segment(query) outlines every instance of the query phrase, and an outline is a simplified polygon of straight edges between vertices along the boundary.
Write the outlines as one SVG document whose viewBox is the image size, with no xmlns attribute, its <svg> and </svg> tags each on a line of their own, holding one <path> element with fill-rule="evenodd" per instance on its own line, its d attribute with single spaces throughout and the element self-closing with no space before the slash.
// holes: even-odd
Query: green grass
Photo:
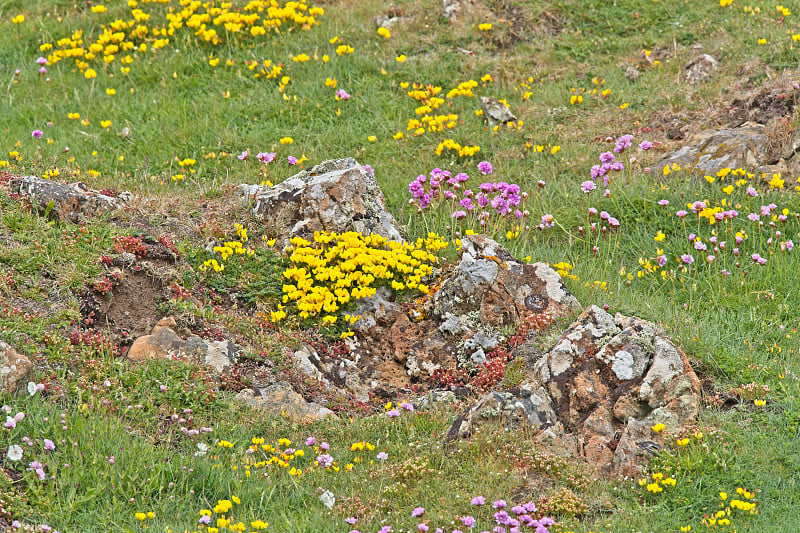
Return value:
<svg viewBox="0 0 800 533">
<path fill-rule="evenodd" d="M 388 10 L 383 2 L 326 2 L 317 26 L 304 30 L 289 23 L 261 38 L 232 33 L 214 47 L 183 28 L 159 51 L 147 36 L 148 51 L 122 51 L 108 67 L 93 59 L 98 78 L 89 81 L 68 58 L 38 74 L 40 47 L 82 30 L 86 46 L 115 18 L 132 18 L 126 2 L 109 2 L 106 14 L 72 2 L 0 0 L 0 85 L 0 172 L 41 175 L 58 169 L 53 178 L 132 192 L 145 198 L 117 220 L 97 219 L 82 225 L 49 223 L 0 191 L 0 336 L 37 362 L 37 380 L 49 383 L 46 396 L 0 398 L 0 402 L 28 415 L 16 429 L 0 432 L 0 452 L 27 436 L 35 442 L 24 458 L 45 463 L 48 479 L 2 458 L 11 478 L 0 476 L 0 528 L 14 519 L 50 524 L 62 531 L 196 530 L 201 511 L 235 495 L 234 521 L 266 520 L 271 531 L 350 531 L 343 518 L 358 514 L 361 532 L 392 523 L 396 530 L 417 530 L 410 510 L 421 505 L 432 522 L 455 528 L 455 516 L 469 514 L 472 495 L 526 502 L 570 487 L 588 508 L 578 518 L 562 511 L 554 531 L 678 531 L 685 525 L 702 532 L 702 518 L 718 510 L 720 491 L 757 490 L 759 514 L 734 520 L 740 530 L 797 531 L 799 401 L 797 252 L 780 252 L 780 241 L 800 241 L 799 198 L 789 178 L 781 191 L 751 178 L 760 195 L 721 191 L 732 179 L 711 183 L 680 170 L 664 178 L 659 168 L 642 172 L 676 145 L 664 136 L 672 118 L 687 120 L 696 129 L 726 124 L 724 109 L 735 98 L 796 66 L 800 5 L 786 18 L 769 2 L 753 1 L 759 13 L 711 2 L 591 1 L 491 2 L 452 25 L 439 15 L 437 0 L 407 0 L 392 4 L 406 16 L 385 40 L 370 19 Z M 444 408 L 391 420 L 343 410 L 340 420 L 305 426 L 232 406 L 233 385 L 216 383 L 196 367 L 166 362 L 132 366 L 113 356 L 107 344 L 70 343 L 69 337 L 80 321 L 80 294 L 104 272 L 98 257 L 112 249 L 115 236 L 134 233 L 126 223 L 147 219 L 155 236 L 172 230 L 167 216 L 186 225 L 177 242 L 192 268 L 181 274 L 186 288 L 245 294 L 245 309 L 224 309 L 223 299 L 198 304 L 169 300 L 173 312 L 224 326 L 249 347 L 248 357 L 287 371 L 280 346 L 296 346 L 301 333 L 275 329 L 257 316 L 274 310 L 280 266 L 264 249 L 257 259 L 212 279 L 198 268 L 211 255 L 201 248 L 209 238 L 234 238 L 233 223 L 244 220 L 231 185 L 281 180 L 297 172 L 286 156 L 306 157 L 305 168 L 326 159 L 351 156 L 373 168 L 391 209 L 413 238 L 435 231 L 454 239 L 458 230 L 445 207 L 419 215 L 407 203 L 409 181 L 436 168 L 469 173 L 477 186 L 477 161 L 491 161 L 495 179 L 519 184 L 530 195 L 531 227 L 546 213 L 555 216 L 556 227 L 506 238 L 504 225 L 494 235 L 518 257 L 573 264 L 567 284 L 585 306 L 593 303 L 658 322 L 691 358 L 702 377 L 714 381 L 712 394 L 750 383 L 770 387 L 763 408 L 747 398 L 732 410 L 706 405 L 698 426 L 704 437 L 665 452 L 651 467 L 676 478 L 678 486 L 654 496 L 626 479 L 601 486 L 573 465 L 522 460 L 512 452 L 516 436 L 488 431 L 469 441 L 445 446 L 444 434 L 457 413 Z M 341 470 L 313 469 L 298 479 L 275 467 L 243 474 L 252 437 L 273 445 L 285 436 L 298 448 L 309 435 L 328 442 Z M 442 86 L 441 97 L 461 82 L 488 75 L 495 81 L 479 83 L 474 96 L 450 99 L 436 112 L 460 115 L 455 129 L 413 137 L 406 127 L 420 103 L 407 96 L 404 83 Z M 579 191 L 598 155 L 612 147 L 602 139 L 629 133 L 642 140 L 663 142 L 613 179 L 610 199 Z M 673 213 L 698 199 L 748 214 L 771 202 L 790 212 L 787 222 L 775 222 L 783 236 L 749 222 L 711 225 L 691 213 L 683 223 Z M 480 95 L 504 98 L 524 124 L 520 130 L 491 131 L 475 113 Z M 715 78 L 697 88 L 676 81 L 697 44 L 721 61 Z M 590 205 L 619 219 L 621 228 L 604 237 L 587 235 L 587 210 Z M 695 232 L 708 244 L 713 232 L 728 245 L 709 266 L 687 236 Z M 210 437 L 186 437 L 169 417 L 192 408 L 195 427 L 214 427 Z M 472 159 L 434 154 L 435 147 L 446 138 L 482 148 Z M 630 82 L 624 70 L 640 63 L 643 49 L 665 54 L 661 62 Z M 276 79 L 254 78 L 247 61 L 281 62 L 283 71 Z M 663 248 L 669 278 L 642 273 L 640 261 L 653 260 Z M 161 25 L 169 4 L 138 3 L 151 16 L 150 27 Z M 337 505 L 329 512 L 319 500 L 318 486 L 337 495 Z M 747 231 L 738 261 L 731 252 L 736 231 Z M 278 161 L 262 167 L 253 156 L 272 150 Z M 353 96 L 337 101 L 326 77 Z M 676 258 L 691 251 L 696 263 L 684 270 Z M 376 449 L 358 454 L 349 445 L 369 441 Z M 212 446 L 206 455 L 195 455 L 199 439 Z M 356 51 L 339 57 L 334 51 L 344 42 Z M 570 105 L 572 89 L 585 95 L 582 104 Z M 127 53 L 133 57 L 128 74 L 119 70 Z M 42 450 L 45 437 L 57 443 L 54 453 Z M 754 252 L 769 259 L 763 267 L 749 259 Z M 271 229 L 249 226 L 254 240 Z M 156 517 L 139 522 L 134 513 L 150 511 Z M 216 447 L 216 438 L 233 442 L 233 449 Z M 479 22 L 494 23 L 488 34 L 476 29 Z M 291 60 L 303 52 L 313 58 L 305 64 Z M 197 160 L 190 168 L 178 166 L 185 157 Z M 307 446 L 304 467 L 317 455 Z M 662 243 L 652 240 L 659 230 L 668 236 Z"/>
</svg>

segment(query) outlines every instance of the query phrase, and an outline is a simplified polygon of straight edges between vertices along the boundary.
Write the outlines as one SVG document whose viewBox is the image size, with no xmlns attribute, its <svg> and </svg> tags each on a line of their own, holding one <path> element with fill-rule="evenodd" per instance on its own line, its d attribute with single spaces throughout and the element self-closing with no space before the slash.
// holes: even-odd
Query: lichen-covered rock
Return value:
<svg viewBox="0 0 800 533">
<path fill-rule="evenodd" d="M 325 407 L 313 402 L 309 403 L 286 382 L 279 382 L 263 389 L 246 389 L 237 394 L 236 398 L 240 401 L 274 415 L 287 417 L 297 422 L 308 422 L 330 417 L 337 418 L 333 412 Z"/>
<path fill-rule="evenodd" d="M 125 192 L 111 196 L 91 189 L 81 182 L 67 184 L 40 178 L 36 176 L 20 176 L 12 179 L 10 183 L 10 191 L 27 199 L 36 205 L 40 214 L 46 214 L 60 221 L 70 221 L 75 223 L 84 218 L 109 213 L 126 206 L 132 198 L 131 193 Z"/>
<path fill-rule="evenodd" d="M 485 363 L 490 353 L 504 340 L 496 329 L 505 326 L 518 327 L 532 315 L 548 316 L 551 320 L 572 315 L 581 309 L 577 299 L 567 290 L 558 274 L 544 263 L 525 264 L 517 260 L 502 246 L 486 236 L 475 235 L 463 237 L 460 263 L 423 302 L 410 310 L 394 302 L 390 291 L 382 291 L 360 303 L 356 313 L 362 317 L 355 326 L 357 337 L 351 344 L 351 351 L 358 356 L 362 383 L 372 383 L 383 388 L 400 389 L 423 383 L 439 371 L 455 370 L 458 365 L 476 367 Z"/>
<path fill-rule="evenodd" d="M 767 164 L 766 158 L 768 149 L 769 139 L 765 125 L 752 122 L 747 122 L 733 129 L 707 130 L 699 134 L 691 144 L 683 147 L 660 162 L 658 166 L 677 164 L 684 169 L 713 175 L 725 167 L 733 169 L 738 168 L 753 169 Z"/>
<path fill-rule="evenodd" d="M 518 326 L 528 315 L 545 313 L 554 319 L 569 315 L 581 309 L 577 299 L 569 292 L 558 274 L 545 263 L 526 264 L 515 259 L 506 249 L 485 235 L 474 235 L 463 238 L 460 262 L 451 276 L 444 280 L 438 290 L 433 294 L 427 307 L 431 315 L 443 322 L 454 316 L 462 316 L 477 310 L 481 323 L 496 327 L 508 324 Z"/>
<path fill-rule="evenodd" d="M 0 339 L 0 393 L 16 394 L 26 390 L 26 386 L 28 382 L 33 380 L 34 372 L 34 366 L 28 358 L 18 352 L 8 344 Z"/>
<path fill-rule="evenodd" d="M 480 97 L 480 104 L 483 111 L 483 115 L 490 127 L 505 124 L 509 122 L 516 121 L 517 117 L 513 114 L 507 105 L 497 99 L 489 97 Z"/>
<path fill-rule="evenodd" d="M 285 248 L 291 236 L 311 237 L 316 230 L 340 233 L 355 231 L 365 235 L 378 234 L 390 240 L 403 241 L 402 231 L 394 218 L 387 210 L 384 196 L 376 180 L 368 171 L 352 158 L 327 161 L 303 171 L 281 183 L 271 187 L 240 185 L 240 192 L 254 201 L 253 213 L 270 225 L 278 232 L 278 243 Z"/>
<path fill-rule="evenodd" d="M 633 476 L 640 472 L 648 460 L 663 444 L 664 436 L 651 430 L 653 424 L 664 423 L 667 432 L 675 432 L 682 426 L 693 421 L 699 413 L 700 383 L 686 357 L 654 324 L 634 317 L 612 316 L 596 306 L 591 306 L 566 330 L 536 365 L 537 381 L 524 385 L 520 390 L 488 393 L 458 419 L 448 434 L 451 438 L 468 435 L 481 420 L 496 418 L 508 429 L 517 429 L 521 422 L 532 429 L 536 443 L 557 447 L 556 451 L 574 453 L 606 474 Z M 524 402 L 523 398 L 535 396 L 537 402 Z M 516 408 L 520 414 L 512 416 Z"/>
</svg>

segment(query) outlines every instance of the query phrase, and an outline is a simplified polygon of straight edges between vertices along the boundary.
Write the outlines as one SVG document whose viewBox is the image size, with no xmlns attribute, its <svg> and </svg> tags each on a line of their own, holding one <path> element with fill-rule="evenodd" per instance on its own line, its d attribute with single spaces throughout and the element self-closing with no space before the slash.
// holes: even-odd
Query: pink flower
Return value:
<svg viewBox="0 0 800 533">
<path fill-rule="evenodd" d="M 256 156 L 258 160 L 262 162 L 263 164 L 267 164 L 275 160 L 276 156 L 276 153 L 272 152 L 272 153 L 261 152 L 263 153 L 258 153 Z"/>
<path fill-rule="evenodd" d="M 400 416 L 400 414 L 399 410 L 395 409 L 391 409 L 393 410 L 390 410 L 386 413 L 389 418 L 392 418 Z"/>
<path fill-rule="evenodd" d="M 305 442 L 306 446 L 312 446 L 316 443 L 316 439 L 312 436 L 313 437 L 308 437 Z"/>
<path fill-rule="evenodd" d="M 423 515 L 425 511 L 426 510 L 422 507 L 416 507 L 412 512 L 411 516 L 414 517 L 418 517 Z"/>
<path fill-rule="evenodd" d="M 240 160 L 246 160 L 248 156 L 248 152 L 249 151 L 245 150 L 237 157 Z"/>
<path fill-rule="evenodd" d="M 291 165 L 295 165 L 298 164 L 298 159 L 292 156 L 288 156 L 287 158 L 287 162 Z"/>
<path fill-rule="evenodd" d="M 505 500 L 500 499 L 495 501 L 494 501 L 492 505 L 494 509 L 502 509 L 506 507 L 507 507 L 507 502 L 506 504 Z"/>
<path fill-rule="evenodd" d="M 475 521 L 474 517 L 470 516 L 463 516 L 465 517 L 461 517 L 461 522 L 466 526 L 471 528 L 475 526 L 476 521 Z"/>
<path fill-rule="evenodd" d="M 492 164 L 487 161 L 483 161 L 478 164 L 478 170 L 484 175 L 488 175 L 492 174 L 493 170 Z"/>
<path fill-rule="evenodd" d="M 596 187 L 595 183 L 592 181 L 589 180 L 582 182 L 581 187 L 582 192 L 586 193 L 587 194 L 594 190 Z"/>
<path fill-rule="evenodd" d="M 482 496 L 476 496 L 471 499 L 470 504 L 476 506 L 480 506 L 485 504 L 485 498 Z"/>
<path fill-rule="evenodd" d="M 43 135 L 43 131 L 37 129 L 32 132 L 32 136 L 37 139 L 40 139 Z"/>
<path fill-rule="evenodd" d="M 345 522 L 351 525 L 352 525 L 356 524 L 358 519 L 355 517 L 347 517 L 346 519 L 345 517 Z"/>
<path fill-rule="evenodd" d="M 341 99 L 342 100 L 349 100 L 351 97 L 351 95 L 347 93 L 344 89 L 338 89 L 336 92 L 335 96 L 337 100 Z"/>
<path fill-rule="evenodd" d="M 420 523 L 417 527 L 419 531 L 424 532 L 422 533 L 429 531 L 429 526 L 428 526 L 424 523 Z"/>
</svg>

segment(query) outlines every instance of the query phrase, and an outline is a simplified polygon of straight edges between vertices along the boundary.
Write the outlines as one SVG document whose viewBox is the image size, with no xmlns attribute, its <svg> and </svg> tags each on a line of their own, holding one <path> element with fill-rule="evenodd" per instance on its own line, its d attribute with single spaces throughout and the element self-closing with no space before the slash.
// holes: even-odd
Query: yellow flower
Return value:
<svg viewBox="0 0 800 533">
<path fill-rule="evenodd" d="M 377 142 L 377 137 L 373 135 L 369 135 L 371 136 L 368 136 L 368 141 L 371 142 Z"/>
<path fill-rule="evenodd" d="M 96 78 L 97 74 L 95 70 L 91 68 L 88 68 L 84 73 L 85 78 L 87 79 L 91 79 Z"/>
<path fill-rule="evenodd" d="M 488 31 L 492 29 L 492 24 L 490 23 L 481 23 L 480 25 L 479 23 L 478 29 L 481 31 Z"/>
<path fill-rule="evenodd" d="M 106 129 L 108 128 L 112 125 L 112 121 L 108 120 L 104 120 L 100 122 L 101 127 Z"/>
<path fill-rule="evenodd" d="M 402 54 L 397 56 L 396 57 L 396 61 L 400 63 L 402 63 L 406 61 L 406 55 Z"/>
<path fill-rule="evenodd" d="M 112 96 L 116 94 L 116 92 L 114 88 L 107 88 L 105 91 L 107 95 Z"/>
<path fill-rule="evenodd" d="M 660 433 L 664 430 L 666 426 L 662 423 L 658 423 L 658 424 L 651 426 L 652 431 L 656 433 Z"/>
<path fill-rule="evenodd" d="M 763 45 L 767 44 L 767 39 L 763 38 L 759 38 L 757 42 L 759 45 Z"/>
<path fill-rule="evenodd" d="M 147 518 L 147 514 L 143 512 L 139 512 L 135 513 L 135 518 L 138 520 L 143 521 Z"/>
<path fill-rule="evenodd" d="M 766 405 L 766 401 L 762 399 L 758 399 L 754 401 L 754 405 L 758 406 L 759 407 L 764 407 L 762 406 Z"/>
<path fill-rule="evenodd" d="M 214 58 L 209 60 L 209 65 L 213 67 L 216 67 L 218 64 L 220 60 L 219 58 Z"/>
<path fill-rule="evenodd" d="M 622 110 L 626 109 L 628 108 L 630 104 L 626 102 L 627 103 L 623 103 L 618 107 Z"/>
<path fill-rule="evenodd" d="M 655 241 L 658 242 L 663 242 L 666 236 L 661 230 L 659 230 L 654 238 Z"/>
<path fill-rule="evenodd" d="M 397 132 L 397 133 L 393 135 L 393 139 L 398 140 L 402 139 L 404 135 L 403 132 Z"/>
<path fill-rule="evenodd" d="M 553 156 L 554 155 L 560 151 L 561 147 L 559 145 L 555 145 L 551 148 L 550 152 Z"/>
<path fill-rule="evenodd" d="M 20 24 L 25 21 L 25 16 L 22 14 L 12 18 L 12 23 L 16 24 Z"/>
<path fill-rule="evenodd" d="M 388 29 L 384 27 L 380 27 L 377 31 L 379 35 L 387 39 L 391 37 L 391 33 L 390 33 L 389 29 Z"/>
</svg>

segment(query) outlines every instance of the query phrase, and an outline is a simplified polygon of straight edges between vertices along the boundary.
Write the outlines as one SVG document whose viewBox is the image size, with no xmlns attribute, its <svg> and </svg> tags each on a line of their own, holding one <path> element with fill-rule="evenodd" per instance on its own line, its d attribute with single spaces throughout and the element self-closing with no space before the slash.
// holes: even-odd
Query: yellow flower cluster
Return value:
<svg viewBox="0 0 800 533">
<path fill-rule="evenodd" d="M 460 157 L 471 157 L 480 151 L 480 146 L 475 145 L 473 146 L 463 146 L 451 139 L 446 139 L 437 146 L 435 152 L 437 155 L 441 155 L 445 149 L 456 153 Z"/>
<path fill-rule="evenodd" d="M 97 76 L 97 71 L 89 67 L 94 59 L 101 66 L 114 63 L 117 57 L 123 55 L 119 61 L 125 65 L 130 65 L 138 55 L 166 47 L 171 41 L 180 38 L 180 31 L 191 32 L 200 41 L 216 46 L 220 44 L 228 34 L 248 33 L 254 37 L 265 35 L 269 31 L 278 32 L 283 25 L 293 24 L 307 30 L 319 23 L 318 18 L 325 14 L 322 7 L 309 7 L 304 3 L 292 0 L 281 6 L 277 0 L 252 0 L 241 10 L 229 3 L 222 3 L 219 7 L 212 3 L 193 0 L 180 0 L 181 10 L 169 10 L 161 20 L 155 13 L 147 13 L 137 7 L 139 2 L 129 0 L 128 5 L 131 10 L 128 17 L 119 18 L 103 26 L 102 33 L 95 38 L 84 39 L 83 31 L 77 30 L 69 37 L 58 40 L 54 49 L 52 42 L 40 45 L 41 51 L 52 50 L 47 59 L 51 66 L 65 59 L 74 59 L 76 65 L 88 80 Z M 97 5 L 90 8 L 93 13 L 100 15 L 107 11 L 105 6 Z M 162 0 L 148 3 L 168 3 Z M 87 47 L 85 41 L 92 42 Z"/>
<path fill-rule="evenodd" d="M 724 492 L 719 492 L 720 505 L 721 509 L 712 515 L 706 515 L 703 520 L 703 524 L 710 527 L 719 526 L 731 526 L 737 515 L 734 511 L 742 511 L 752 515 L 758 514 L 757 505 L 757 501 L 746 501 L 751 500 L 755 497 L 755 493 L 748 491 L 741 487 L 737 487 L 736 492 L 743 499 L 733 499 L 726 507 L 725 502 L 729 496 Z"/>
<path fill-rule="evenodd" d="M 646 487 L 646 490 L 651 493 L 656 494 L 663 491 L 663 486 L 667 486 L 676 487 L 676 479 L 669 477 L 665 477 L 662 472 L 652 474 L 650 479 L 646 478 L 642 478 L 638 480 L 639 487 L 640 486 Z"/>
<path fill-rule="evenodd" d="M 447 98 L 453 98 L 457 96 L 475 97 L 472 89 L 478 86 L 478 83 L 474 80 L 470 80 L 465 82 L 460 83 L 456 88 L 450 90 L 446 95 Z"/>
<path fill-rule="evenodd" d="M 336 233 L 314 232 L 313 243 L 297 236 L 290 240 L 293 247 L 290 257 L 291 264 L 283 274 L 287 281 L 283 286 L 283 303 L 293 302 L 301 319 L 322 315 L 325 323 L 334 324 L 339 318 L 336 313 L 351 301 L 371 296 L 376 292 L 375 285 L 384 281 L 395 291 L 414 290 L 425 293 L 429 290 L 422 280 L 433 271 L 433 264 L 439 262 L 435 252 L 446 247 L 447 243 L 436 234 L 429 234 L 427 239 L 421 239 L 412 244 L 388 240 L 380 235 L 365 236 L 357 232 Z M 273 316 L 273 322 L 286 317 L 282 307 Z M 351 317 L 350 323 L 358 319 Z"/>
</svg>

